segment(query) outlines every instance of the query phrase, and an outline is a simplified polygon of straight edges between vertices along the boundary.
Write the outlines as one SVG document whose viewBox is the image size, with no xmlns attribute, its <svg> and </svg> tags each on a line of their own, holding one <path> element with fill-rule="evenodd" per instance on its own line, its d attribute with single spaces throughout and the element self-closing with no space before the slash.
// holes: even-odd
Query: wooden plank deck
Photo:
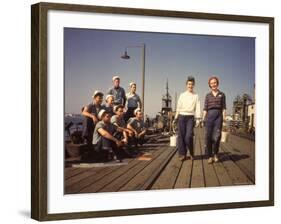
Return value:
<svg viewBox="0 0 281 224">
<path fill-rule="evenodd" d="M 255 184 L 255 142 L 238 136 L 230 135 L 228 143 L 221 143 L 219 155 L 220 159 L 219 163 L 208 164 L 205 154 L 204 143 L 204 129 L 196 127 L 195 132 L 194 146 L 195 158 L 192 162 L 189 158 L 181 163 L 178 159 L 176 148 L 169 146 L 169 136 L 153 135 L 154 139 L 140 148 L 140 152 L 144 153 L 146 159 L 140 159 L 145 157 L 130 158 L 126 159 L 120 164 L 110 162 L 102 164 L 80 164 L 74 163 L 72 166 L 68 164 L 65 168 L 65 194 L 103 192 L 131 191 L 142 190 L 173 189 L 178 188 L 210 187 L 226 186 L 241 185 L 250 185 Z"/>
</svg>

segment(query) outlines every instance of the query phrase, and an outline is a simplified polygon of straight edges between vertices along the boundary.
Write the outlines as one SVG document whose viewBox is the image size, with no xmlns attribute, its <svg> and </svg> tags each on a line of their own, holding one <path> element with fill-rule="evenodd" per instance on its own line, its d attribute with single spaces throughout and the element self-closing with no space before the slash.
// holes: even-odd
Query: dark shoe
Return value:
<svg viewBox="0 0 281 224">
<path fill-rule="evenodd" d="M 107 158 L 109 161 L 110 161 L 114 159 L 114 155 L 113 152 L 109 152 Z"/>
<path fill-rule="evenodd" d="M 125 157 L 132 158 L 133 158 L 133 156 L 128 150 L 124 148 L 123 150 Z"/>
</svg>

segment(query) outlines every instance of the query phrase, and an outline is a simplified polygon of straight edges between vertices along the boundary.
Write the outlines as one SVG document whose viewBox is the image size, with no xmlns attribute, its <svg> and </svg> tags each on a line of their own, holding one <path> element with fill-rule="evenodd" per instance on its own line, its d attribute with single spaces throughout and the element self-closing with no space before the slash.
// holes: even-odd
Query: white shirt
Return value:
<svg viewBox="0 0 281 224">
<path fill-rule="evenodd" d="M 196 117 L 194 118 L 200 118 L 200 113 L 201 115 L 200 108 L 200 103 L 198 94 L 189 92 L 190 91 L 186 91 L 182 93 L 181 93 L 179 98 L 178 100 L 176 114 L 175 116 L 177 119 L 178 115 L 178 114 L 183 115 L 192 115 Z"/>
</svg>

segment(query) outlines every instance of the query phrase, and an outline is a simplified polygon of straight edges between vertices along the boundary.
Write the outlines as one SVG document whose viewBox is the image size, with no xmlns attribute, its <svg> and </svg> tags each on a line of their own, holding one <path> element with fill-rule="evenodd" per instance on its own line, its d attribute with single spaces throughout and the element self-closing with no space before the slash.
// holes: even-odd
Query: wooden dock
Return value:
<svg viewBox="0 0 281 224">
<path fill-rule="evenodd" d="M 200 128 L 195 128 L 195 159 L 192 161 L 188 159 L 182 162 L 178 159 L 176 148 L 169 146 L 169 137 L 158 135 L 156 140 L 144 145 L 139 149 L 143 154 L 141 157 L 124 159 L 121 164 L 109 162 L 105 163 L 76 163 L 65 167 L 65 194 L 83 193 L 104 192 L 131 191 L 157 189 L 190 188 L 201 187 L 233 186 L 234 185 L 251 185 L 255 184 L 255 142 L 248 139 L 232 135 L 230 135 L 228 143 L 221 143 L 220 154 L 219 152 L 220 163 L 208 164 L 204 148 L 204 129 Z"/>
</svg>

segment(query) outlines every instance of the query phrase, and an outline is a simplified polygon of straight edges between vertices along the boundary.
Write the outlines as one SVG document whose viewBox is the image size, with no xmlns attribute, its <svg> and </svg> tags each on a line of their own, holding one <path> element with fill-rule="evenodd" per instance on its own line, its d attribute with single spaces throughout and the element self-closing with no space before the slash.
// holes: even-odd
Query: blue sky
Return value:
<svg viewBox="0 0 281 224">
<path fill-rule="evenodd" d="M 127 46 L 146 44 L 146 50 L 145 113 L 152 116 L 161 110 L 161 98 L 164 93 L 167 79 L 169 80 L 169 90 L 173 99 L 172 106 L 176 105 L 174 101 L 175 92 L 179 94 L 185 90 L 185 82 L 188 75 L 194 76 L 196 81 L 195 90 L 199 95 L 202 107 L 206 93 L 210 91 L 208 85 L 209 76 L 216 75 L 220 80 L 220 88 L 226 95 L 228 113 L 232 113 L 232 104 L 234 97 L 238 94 L 247 93 L 252 95 L 255 81 L 255 38 L 244 37 L 210 36 L 199 35 L 179 34 L 113 31 L 73 28 L 65 28 L 64 32 L 65 94 L 65 113 L 79 113 L 83 105 L 90 104 L 92 93 L 97 89 L 106 92 L 112 85 L 112 76 L 118 74 L 121 78 L 121 85 L 128 93 L 130 81 L 135 81 L 137 85 L 137 92 L 141 97 L 141 48 L 128 48 L 129 61 L 120 58 Z"/>
</svg>

